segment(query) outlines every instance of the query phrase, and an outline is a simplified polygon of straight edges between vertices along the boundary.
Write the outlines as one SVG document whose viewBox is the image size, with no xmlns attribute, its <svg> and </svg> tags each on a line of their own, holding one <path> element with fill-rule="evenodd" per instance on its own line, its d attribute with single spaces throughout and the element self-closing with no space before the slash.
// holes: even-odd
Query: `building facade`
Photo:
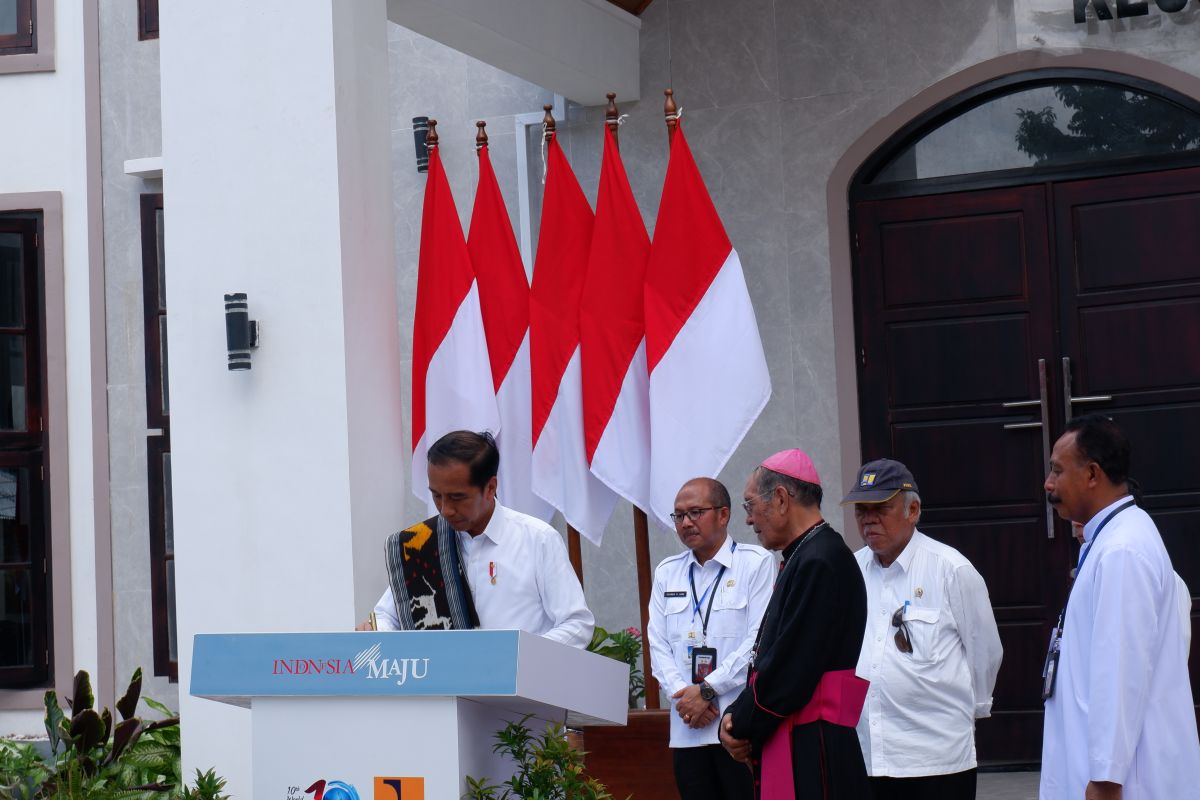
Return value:
<svg viewBox="0 0 1200 800">
<path fill-rule="evenodd" d="M 465 225 L 475 187 L 474 120 L 487 120 L 491 154 L 528 265 L 538 237 L 541 105 L 554 104 L 565 151 L 590 200 L 596 196 L 604 108 L 586 90 L 557 84 L 543 51 L 523 58 L 461 33 L 475 13 L 465 0 L 433 22 L 418 1 L 163 5 L 161 33 L 151 0 L 0 2 L 0 101 L 19 123 L 0 127 L 0 250 L 7 264 L 8 425 L 0 418 L 0 475 L 17 498 L 0 516 L 6 539 L 2 732 L 37 732 L 41 689 L 87 667 L 109 698 L 137 665 L 153 675 L 148 692 L 185 712 L 185 760 L 245 780 L 247 731 L 237 732 L 240 712 L 186 696 L 190 635 L 213 630 L 346 629 L 366 614 L 386 579 L 378 555 L 384 535 L 424 513 L 408 489 L 407 410 L 423 175 L 415 169 L 412 117 L 438 118 L 442 156 Z M 861 460 L 894 455 L 912 467 L 924 490 L 923 529 L 967 553 L 988 581 L 1006 651 L 993 718 L 979 726 L 983 758 L 1029 764 L 1040 754 L 1039 660 L 1073 560 L 1068 531 L 1049 517 L 1040 488 L 1047 448 L 1073 412 L 1110 410 L 1133 434 L 1136 474 L 1181 576 L 1200 592 L 1200 489 L 1183 459 L 1200 432 L 1200 240 L 1193 231 L 1200 178 L 1200 3 L 1024 0 L 910 4 L 869 13 L 857 4 L 743 0 L 651 0 L 636 17 L 612 10 L 627 32 L 558 31 L 565 45 L 627 54 L 629 29 L 636 35 L 636 99 L 620 95 L 622 159 L 651 232 L 668 155 L 661 90 L 673 88 L 692 149 L 746 272 L 774 384 L 772 400 L 720 476 L 735 494 L 763 455 L 797 444 L 811 453 L 827 487 L 826 515 L 857 545 L 851 521 L 832 504 Z M 585 591 L 601 626 L 638 625 L 630 508 L 619 505 L 601 547 L 583 544 Z M 221 293 L 244 290 L 264 333 L 249 374 L 225 371 Z M 513 2 L 517 27 L 537 29 L 541 2 Z M 652 561 L 678 549 L 672 533 L 651 530 Z M 629 76 L 597 60 L 588 75 L 616 86 Z M 591 15 L 601 0 L 571 0 Z"/>
</svg>

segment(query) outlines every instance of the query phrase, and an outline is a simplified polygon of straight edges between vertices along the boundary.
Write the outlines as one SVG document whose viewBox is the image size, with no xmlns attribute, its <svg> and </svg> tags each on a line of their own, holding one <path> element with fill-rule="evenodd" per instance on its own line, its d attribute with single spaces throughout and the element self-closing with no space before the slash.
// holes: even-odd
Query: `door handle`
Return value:
<svg viewBox="0 0 1200 800">
<path fill-rule="evenodd" d="M 1049 421 L 1049 402 L 1048 397 L 1046 359 L 1038 359 L 1039 398 L 1035 400 L 1025 400 L 1002 403 L 1002 408 L 1018 408 L 1039 406 L 1041 419 L 1037 421 L 1003 424 L 1004 430 L 1014 430 L 1040 428 L 1042 443 L 1044 470 L 1048 469 L 1051 453 L 1048 423 Z M 1054 526 L 1054 511 L 1047 500 L 1045 506 L 1046 534 L 1048 539 L 1055 539 Z"/>
<path fill-rule="evenodd" d="M 1065 422 L 1069 422 L 1074 416 L 1073 404 L 1088 403 L 1098 403 L 1109 402 L 1113 399 L 1111 395 L 1072 396 L 1071 357 L 1063 357 L 1062 361 L 1064 406 Z"/>
</svg>

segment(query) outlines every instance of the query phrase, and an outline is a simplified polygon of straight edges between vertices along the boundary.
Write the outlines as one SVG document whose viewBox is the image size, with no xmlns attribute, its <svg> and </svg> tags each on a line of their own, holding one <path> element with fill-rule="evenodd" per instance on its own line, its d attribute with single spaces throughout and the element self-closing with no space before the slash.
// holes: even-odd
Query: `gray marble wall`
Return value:
<svg viewBox="0 0 1200 800">
<path fill-rule="evenodd" d="M 102 0 L 100 8 L 101 125 L 110 464 L 110 475 L 115 655 L 115 679 L 120 692 L 136 667 L 143 668 L 145 694 L 178 709 L 178 686 L 153 675 L 146 434 L 145 358 L 144 354 L 140 194 L 162 192 L 162 180 L 145 180 L 124 174 L 124 160 L 161 155 L 158 40 L 138 41 L 137 2 Z"/>
</svg>

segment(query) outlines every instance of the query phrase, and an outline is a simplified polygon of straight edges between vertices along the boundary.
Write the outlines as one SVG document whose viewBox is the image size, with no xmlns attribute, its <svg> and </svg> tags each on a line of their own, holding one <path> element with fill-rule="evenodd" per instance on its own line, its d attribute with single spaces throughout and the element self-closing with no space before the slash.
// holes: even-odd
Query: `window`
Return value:
<svg viewBox="0 0 1200 800">
<path fill-rule="evenodd" d="M 1086 171 L 1090 168 L 1156 160 L 1166 166 L 1190 164 L 1200 158 L 1200 121 L 1194 102 L 1152 85 L 1110 82 L 1102 72 L 1064 71 L 1061 75 L 1021 77 L 1011 76 L 990 87 L 980 87 L 976 96 L 918 122 L 883 161 L 876 155 L 860 175 L 860 183 L 877 187 L 921 181 L 946 183 L 956 177 L 989 173 L 1000 179 L 1002 173 L 1026 178 L 1064 170 Z"/>
<path fill-rule="evenodd" d="M 146 376 L 148 485 L 150 523 L 151 586 L 154 662 L 154 673 L 177 681 L 178 670 L 171 490 L 171 467 L 168 384 L 167 379 L 167 324 L 165 286 L 162 194 L 144 194 L 141 199 L 141 213 Z"/>
<path fill-rule="evenodd" d="M 159 17 L 158 0 L 138 0 L 138 12 L 139 40 L 155 39 L 159 38 Z"/>
<path fill-rule="evenodd" d="M 37 48 L 34 0 L 0 0 L 0 55 L 31 53 L 36 52 Z"/>
<path fill-rule="evenodd" d="M 41 295 L 38 219 L 31 215 L 0 215 L 0 686 L 7 688 L 45 684 L 50 675 L 50 602 L 47 577 L 48 567 L 45 476 L 45 440 L 42 410 L 43 369 Z"/>
</svg>

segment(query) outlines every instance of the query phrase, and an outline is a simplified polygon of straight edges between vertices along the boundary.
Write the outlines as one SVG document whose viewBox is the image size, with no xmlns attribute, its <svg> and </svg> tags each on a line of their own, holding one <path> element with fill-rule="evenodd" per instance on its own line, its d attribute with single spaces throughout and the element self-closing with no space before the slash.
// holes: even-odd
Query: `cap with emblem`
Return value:
<svg viewBox="0 0 1200 800">
<path fill-rule="evenodd" d="M 854 486 L 843 499 L 842 505 L 857 503 L 878 503 L 885 502 L 901 491 L 919 492 L 916 482 L 908 468 L 900 462 L 890 459 L 881 459 L 865 463 L 859 470 Z"/>
<path fill-rule="evenodd" d="M 761 464 L 762 467 L 773 471 L 811 484 L 820 485 L 820 479 L 811 458 L 802 450 L 797 448 L 778 452 L 764 460 Z"/>
</svg>

